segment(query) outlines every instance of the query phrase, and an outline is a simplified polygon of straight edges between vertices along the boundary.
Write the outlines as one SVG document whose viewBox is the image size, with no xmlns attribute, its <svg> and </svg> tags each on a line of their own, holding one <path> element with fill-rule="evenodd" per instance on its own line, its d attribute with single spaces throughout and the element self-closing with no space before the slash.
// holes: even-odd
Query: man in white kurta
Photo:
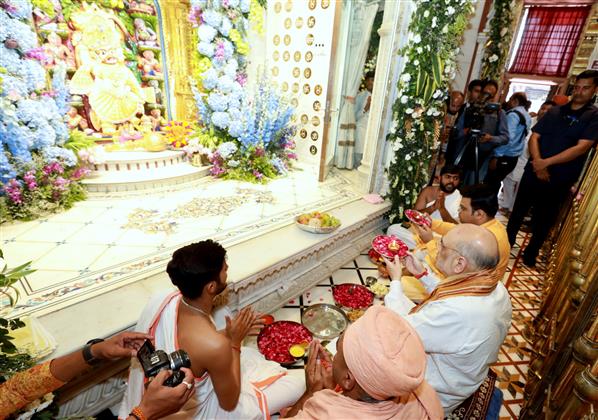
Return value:
<svg viewBox="0 0 598 420">
<path fill-rule="evenodd" d="M 363 156 L 365 145 L 365 138 L 369 116 L 369 112 L 371 105 L 372 91 L 375 77 L 373 72 L 368 72 L 365 77 L 364 83 L 365 89 L 359 92 L 355 101 L 355 116 L 356 124 L 355 137 L 354 160 L 355 168 L 360 165 Z"/>
<path fill-rule="evenodd" d="M 446 416 L 475 392 L 486 378 L 490 364 L 496 362 L 499 349 L 507 334 L 511 321 L 511 304 L 507 291 L 494 271 L 498 258 L 498 246 L 493 234 L 483 227 L 463 223 L 450 231 L 440 240 L 436 266 L 448 277 L 442 281 L 432 273 L 428 273 L 414 257 L 408 256 L 404 261 L 405 266 L 415 277 L 419 278 L 431 295 L 417 306 L 404 295 L 400 281 L 402 265 L 398 260 L 387 262 L 392 281 L 390 291 L 385 300 L 386 306 L 404 316 L 420 335 L 428 358 L 426 380 L 437 391 Z"/>
</svg>

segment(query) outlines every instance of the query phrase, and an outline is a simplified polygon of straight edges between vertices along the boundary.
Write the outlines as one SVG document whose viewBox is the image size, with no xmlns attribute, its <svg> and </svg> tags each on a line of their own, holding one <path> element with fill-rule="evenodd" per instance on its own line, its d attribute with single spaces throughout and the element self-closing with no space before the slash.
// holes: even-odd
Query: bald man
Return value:
<svg viewBox="0 0 598 420">
<path fill-rule="evenodd" d="M 402 260 L 386 261 L 392 283 L 390 291 L 385 300 L 386 306 L 405 317 L 420 335 L 428 358 L 426 381 L 437 391 L 446 415 L 450 413 L 477 390 L 486 378 L 490 364 L 496 362 L 499 349 L 507 334 L 511 321 L 511 303 L 507 292 L 495 270 L 499 257 L 498 244 L 494 235 L 486 228 L 467 223 L 456 226 L 438 240 L 438 251 L 434 264 L 444 277 L 440 277 L 435 273 L 428 273 L 419 260 L 410 254 Z M 403 266 L 424 284 L 431 294 L 417 306 L 407 298 L 402 290 L 401 279 Z"/>
</svg>

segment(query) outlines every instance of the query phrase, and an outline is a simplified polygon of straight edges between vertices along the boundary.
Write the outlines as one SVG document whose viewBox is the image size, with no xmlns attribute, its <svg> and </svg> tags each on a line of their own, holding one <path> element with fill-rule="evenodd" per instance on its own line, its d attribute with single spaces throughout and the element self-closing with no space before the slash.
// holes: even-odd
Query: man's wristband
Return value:
<svg viewBox="0 0 598 420">
<path fill-rule="evenodd" d="M 146 416 L 144 414 L 139 406 L 138 406 L 134 408 L 133 409 L 129 415 L 137 419 L 138 420 L 148 420 Z"/>
<path fill-rule="evenodd" d="M 82 351 L 83 357 L 85 362 L 90 365 L 96 365 L 101 362 L 101 359 L 95 358 L 91 352 L 91 348 L 93 345 L 104 341 L 103 339 L 93 339 L 89 341 L 88 341 L 84 347 Z"/>
<path fill-rule="evenodd" d="M 427 269 L 423 269 L 425 270 L 421 273 L 413 276 L 417 279 L 420 279 L 425 276 L 428 275 L 428 271 Z"/>
</svg>

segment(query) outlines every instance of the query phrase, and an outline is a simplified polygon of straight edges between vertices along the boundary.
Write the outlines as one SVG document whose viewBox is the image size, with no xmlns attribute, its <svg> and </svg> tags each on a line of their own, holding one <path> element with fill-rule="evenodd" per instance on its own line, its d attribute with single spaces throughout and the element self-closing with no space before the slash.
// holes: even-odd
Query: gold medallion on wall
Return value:
<svg viewBox="0 0 598 420">
<path fill-rule="evenodd" d="M 275 35 L 273 38 L 273 43 L 276 47 L 277 46 L 280 44 L 280 37 L 279 35 Z"/>
<path fill-rule="evenodd" d="M 299 51 L 295 51 L 294 56 L 293 55 L 295 62 L 299 62 L 301 59 L 301 52 Z"/>
<path fill-rule="evenodd" d="M 304 69 L 304 76 L 307 80 L 308 79 L 311 77 L 311 70 L 309 67 Z"/>
<path fill-rule="evenodd" d="M 311 139 L 311 140 L 316 141 L 318 140 L 319 136 L 318 132 L 316 131 L 312 131 L 310 135 Z"/>
<path fill-rule="evenodd" d="M 301 117 L 301 122 L 303 125 L 307 125 L 307 124 L 309 120 L 308 116 L 306 114 L 302 114 Z"/>
<path fill-rule="evenodd" d="M 310 152 L 312 155 L 316 155 L 317 153 L 317 147 L 313 145 L 310 148 Z"/>
<path fill-rule="evenodd" d="M 307 62 L 311 62 L 313 58 L 313 53 L 310 51 L 309 51 L 305 53 L 305 59 Z"/>
<path fill-rule="evenodd" d="M 279 74 L 279 68 L 277 66 L 273 66 L 275 67 L 272 67 L 271 72 L 274 77 L 277 77 Z"/>
<path fill-rule="evenodd" d="M 286 12 L 291 12 L 293 6 L 292 1 L 293 0 L 287 0 L 287 2 L 285 4 L 285 8 Z"/>
<path fill-rule="evenodd" d="M 316 20 L 314 16 L 309 16 L 307 21 L 307 25 L 309 28 L 313 28 L 315 26 Z"/>
<path fill-rule="evenodd" d="M 287 30 L 291 28 L 292 26 L 292 19 L 290 18 L 286 18 L 284 22 L 284 26 Z"/>
<path fill-rule="evenodd" d="M 284 81 L 282 84 L 281 88 L 283 92 L 287 92 L 289 88 L 288 82 Z"/>
<path fill-rule="evenodd" d="M 318 110 L 319 112 L 321 108 L 321 104 L 320 101 L 314 101 L 313 106 L 313 110 L 317 112 Z"/>
<path fill-rule="evenodd" d="M 308 134 L 306 129 L 301 129 L 299 133 L 300 137 L 303 139 L 307 138 L 307 136 Z"/>
<path fill-rule="evenodd" d="M 306 84 L 303 85 L 303 93 L 307 95 L 308 94 L 309 94 L 311 90 L 310 85 L 306 83 Z"/>
<path fill-rule="evenodd" d="M 311 120 L 312 125 L 316 127 L 320 125 L 320 118 L 317 116 L 313 116 Z"/>
<path fill-rule="evenodd" d="M 296 107 L 298 106 L 298 102 L 297 98 L 292 98 L 291 101 L 292 106 Z"/>
<path fill-rule="evenodd" d="M 287 34 L 286 36 L 285 34 L 283 41 L 286 46 L 290 45 L 291 41 L 291 36 Z"/>
<path fill-rule="evenodd" d="M 280 57 L 280 54 L 278 50 L 275 50 L 273 53 L 273 59 L 274 61 L 278 61 Z"/>
<path fill-rule="evenodd" d="M 324 9 L 328 8 L 330 4 L 330 0 L 322 0 L 321 5 L 322 8 Z"/>
<path fill-rule="evenodd" d="M 314 43 L 314 35 L 312 34 L 308 34 L 306 37 L 306 43 L 309 47 L 310 46 Z"/>
<path fill-rule="evenodd" d="M 274 5 L 274 10 L 276 13 L 280 13 L 282 9 L 282 5 L 281 2 L 276 2 Z"/>
<path fill-rule="evenodd" d="M 314 10 L 317 6 L 317 0 L 309 0 L 308 5 L 308 6 L 310 10 Z"/>
<path fill-rule="evenodd" d="M 300 68 L 298 67 L 294 67 L 292 71 L 292 73 L 293 77 L 297 78 L 300 77 L 301 71 L 300 73 Z"/>
<path fill-rule="evenodd" d="M 322 86 L 318 84 L 314 88 L 314 92 L 318 97 L 322 92 Z"/>
<path fill-rule="evenodd" d="M 292 88 L 291 88 L 293 93 L 295 93 L 295 94 L 299 92 L 299 84 L 296 82 L 292 84 Z"/>
<path fill-rule="evenodd" d="M 295 26 L 297 29 L 301 29 L 303 25 L 304 22 L 302 17 L 299 17 L 296 19 Z"/>
<path fill-rule="evenodd" d="M 289 51 L 284 51 L 283 54 L 283 59 L 286 63 L 287 60 L 288 62 L 290 58 L 290 54 Z"/>
</svg>

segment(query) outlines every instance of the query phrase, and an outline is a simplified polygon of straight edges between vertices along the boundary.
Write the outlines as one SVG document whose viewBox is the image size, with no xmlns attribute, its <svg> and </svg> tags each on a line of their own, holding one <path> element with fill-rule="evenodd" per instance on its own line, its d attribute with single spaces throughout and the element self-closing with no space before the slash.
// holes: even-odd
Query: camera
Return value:
<svg viewBox="0 0 598 420">
<path fill-rule="evenodd" d="M 178 350 L 168 354 L 162 350 L 156 350 L 150 341 L 146 340 L 137 353 L 137 357 L 144 371 L 145 377 L 155 377 L 161 371 L 165 369 L 174 371 L 172 375 L 165 380 L 164 386 L 174 387 L 182 383 L 185 376 L 184 372 L 180 371 L 181 367 L 190 368 L 191 364 L 189 357 L 186 351 L 182 350 Z"/>
<path fill-rule="evenodd" d="M 483 132 L 492 132 L 496 123 L 497 117 L 491 118 L 487 118 L 490 116 L 496 116 L 500 108 L 500 104 L 497 103 L 481 102 L 474 103 L 466 110 L 464 118 L 464 127 Z"/>
</svg>

